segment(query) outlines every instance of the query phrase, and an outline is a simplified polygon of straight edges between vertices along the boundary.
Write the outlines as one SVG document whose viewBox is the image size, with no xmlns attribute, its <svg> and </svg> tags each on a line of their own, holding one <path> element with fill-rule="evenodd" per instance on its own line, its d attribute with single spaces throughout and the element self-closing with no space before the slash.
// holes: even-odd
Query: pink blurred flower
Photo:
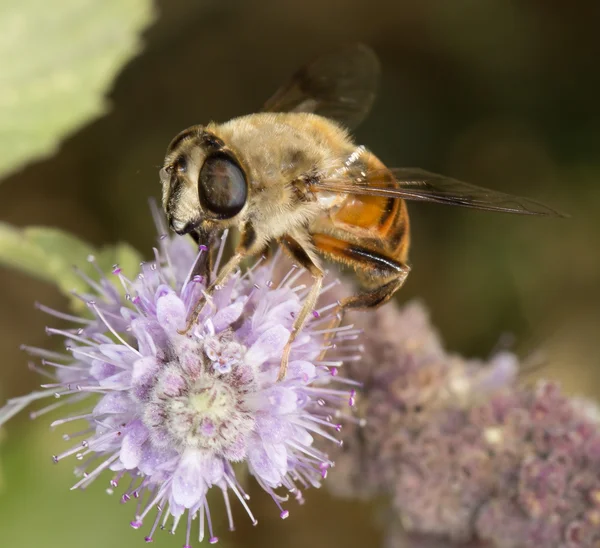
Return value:
<svg viewBox="0 0 600 548">
<path fill-rule="evenodd" d="M 339 495 L 369 497 L 385 493 L 392 498 L 394 520 L 418 542 L 406 546 L 427 546 L 423 539 L 464 546 L 488 545 L 500 548 L 561 547 L 592 547 L 600 544 L 600 434 L 596 407 L 562 395 L 555 383 L 541 382 L 534 387 L 521 387 L 517 381 L 518 365 L 515 356 L 504 352 L 485 363 L 446 353 L 422 306 L 414 302 L 401 309 L 390 305 L 368 316 L 353 315 L 357 327 L 363 328 L 364 358 L 358 363 L 348 363 L 350 377 L 365 383 L 359 410 L 367 425 L 345 430 L 343 451 L 336 459 L 335 477 L 327 485 Z"/>
</svg>

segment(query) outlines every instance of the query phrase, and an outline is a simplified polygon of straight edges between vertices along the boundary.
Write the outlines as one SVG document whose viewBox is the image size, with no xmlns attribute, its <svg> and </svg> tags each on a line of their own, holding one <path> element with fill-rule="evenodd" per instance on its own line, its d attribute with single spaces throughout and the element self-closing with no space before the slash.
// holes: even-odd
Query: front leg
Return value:
<svg viewBox="0 0 600 548">
<path fill-rule="evenodd" d="M 302 329 L 306 322 L 315 305 L 321 290 L 324 273 L 313 261 L 303 247 L 294 239 L 287 234 L 278 240 L 283 247 L 299 265 L 309 271 L 313 278 L 314 282 L 306 298 L 300 311 L 296 317 L 292 326 L 292 330 L 285 347 L 283 353 L 277 380 L 280 381 L 284 379 L 288 370 L 289 357 L 291 350 L 291 346 L 298 334 Z"/>
<path fill-rule="evenodd" d="M 257 247 L 257 240 L 256 233 L 251 225 L 248 222 L 241 231 L 241 238 L 235 253 L 229 260 L 220 270 L 214 281 L 210 284 L 204 292 L 204 296 L 210 296 L 217 289 L 224 284 L 227 279 L 239 266 L 246 257 L 253 254 Z M 178 332 L 183 335 L 188 333 L 196 322 L 204 305 L 204 298 L 202 296 L 195 305 L 188 319 L 186 326 L 183 331 Z M 212 250 L 208 249 L 209 257 Z M 209 265 L 209 272 L 210 274 L 211 265 Z M 209 241 L 214 241 L 211 237 Z"/>
<path fill-rule="evenodd" d="M 208 248 L 204 254 L 202 262 L 198 266 L 198 271 L 194 273 L 202 275 L 207 285 L 211 286 L 215 257 L 215 251 L 218 247 L 217 241 L 218 237 L 217 231 L 202 231 L 191 232 L 190 234 L 197 246 L 203 245 Z"/>
</svg>

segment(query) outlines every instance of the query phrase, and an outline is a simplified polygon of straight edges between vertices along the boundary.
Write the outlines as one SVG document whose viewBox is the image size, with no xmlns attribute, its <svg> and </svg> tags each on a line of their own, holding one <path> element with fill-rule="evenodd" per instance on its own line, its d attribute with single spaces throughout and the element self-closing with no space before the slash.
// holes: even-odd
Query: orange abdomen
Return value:
<svg viewBox="0 0 600 548">
<path fill-rule="evenodd" d="M 348 195 L 344 201 L 331 215 L 331 220 L 336 226 L 341 227 L 363 243 L 374 250 L 382 252 L 401 263 L 406 262 L 410 242 L 409 221 L 406 202 L 400 199 L 377 196 L 359 195 Z M 380 169 L 384 168 L 383 164 L 373 155 L 369 155 L 368 164 L 368 169 Z M 390 173 L 390 187 L 394 181 Z"/>
</svg>

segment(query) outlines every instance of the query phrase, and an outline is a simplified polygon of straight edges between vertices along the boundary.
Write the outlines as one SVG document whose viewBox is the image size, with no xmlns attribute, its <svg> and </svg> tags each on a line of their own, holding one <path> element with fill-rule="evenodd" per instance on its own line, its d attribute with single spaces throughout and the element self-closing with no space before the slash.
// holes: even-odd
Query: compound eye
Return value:
<svg viewBox="0 0 600 548">
<path fill-rule="evenodd" d="M 248 190 L 245 175 L 242 169 L 234 158 L 222 151 L 217 151 L 207 157 L 200 171 L 198 186 L 199 197 L 201 206 L 221 219 L 229 219 L 239 213 L 246 203 Z"/>
</svg>

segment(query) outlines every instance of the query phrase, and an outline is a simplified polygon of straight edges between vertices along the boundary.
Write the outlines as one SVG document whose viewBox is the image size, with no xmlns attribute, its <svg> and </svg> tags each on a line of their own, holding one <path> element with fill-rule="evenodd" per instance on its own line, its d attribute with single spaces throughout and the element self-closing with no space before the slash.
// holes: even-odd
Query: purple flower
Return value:
<svg viewBox="0 0 600 548">
<path fill-rule="evenodd" d="M 281 382 L 276 382 L 281 356 L 305 290 L 299 281 L 304 272 L 294 268 L 277 285 L 272 281 L 273 265 L 260 264 L 243 275 L 237 274 L 211 296 L 205 295 L 207 273 L 202 274 L 207 251 L 203 245 L 197 253 L 186 239 L 161 236 L 154 261 L 142 265 L 138 277 L 129 281 L 115 265 L 112 282 L 102 274 L 99 283 L 89 279 L 91 294 L 80 296 L 91 312 L 91 319 L 72 317 L 40 307 L 54 315 L 78 323 L 76 328 L 66 330 L 49 328 L 47 333 L 65 338 L 65 353 L 26 347 L 30 354 L 42 360 L 41 373 L 53 379 L 40 391 L 10 401 L 0 412 L 0 425 L 31 402 L 48 397 L 57 401 L 31 414 L 35 417 L 69 404 L 87 401 L 88 410 L 53 421 L 53 428 L 84 422 L 85 426 L 62 437 L 76 444 L 52 458 L 57 463 L 73 455 L 80 463 L 76 469 L 79 479 L 73 488 L 85 488 L 105 470 L 113 471 L 109 492 L 125 484 L 121 502 L 137 499 L 132 528 L 146 527 L 148 543 L 158 527 L 176 528 L 183 519 L 187 526 L 186 547 L 191 545 L 193 520 L 198 516 L 199 538 L 216 542 L 206 497 L 209 489 L 219 488 L 233 530 L 230 496 L 239 501 L 252 521 L 256 523 L 232 464 L 245 461 L 251 474 L 272 497 L 283 519 L 289 514 L 280 504 L 291 494 L 302 503 L 302 491 L 309 486 L 318 487 L 332 463 L 327 454 L 313 445 L 315 435 L 335 443 L 341 426 L 332 420 L 332 411 L 354 400 L 354 390 L 331 388 L 333 380 L 347 386 L 355 383 L 334 377 L 343 356 L 320 358 L 332 337 L 340 341 L 355 336 L 350 329 L 332 327 L 331 304 L 318 311 L 294 342 L 287 377 Z M 206 302 L 190 334 L 181 334 L 192 308 L 201 297 Z"/>
<path fill-rule="evenodd" d="M 358 412 L 366 419 L 366 427 L 345 429 L 343 451 L 336 459 L 336 471 L 328 486 L 344 496 L 367 497 L 386 494 L 392 501 L 393 524 L 387 546 L 493 546 L 497 548 L 570 548 L 600 546 L 600 430 L 597 406 L 565 396 L 554 383 L 540 382 L 535 386 L 522 386 L 517 382 L 518 364 L 515 356 L 503 352 L 487 362 L 466 359 L 445 351 L 422 306 L 414 303 L 401 308 L 388 306 L 370 315 L 354 315 L 358 327 L 363 327 L 364 356 L 358 365 L 349 364 L 350 377 L 365 383 Z M 409 536 L 399 538 L 402 529 Z"/>
</svg>

